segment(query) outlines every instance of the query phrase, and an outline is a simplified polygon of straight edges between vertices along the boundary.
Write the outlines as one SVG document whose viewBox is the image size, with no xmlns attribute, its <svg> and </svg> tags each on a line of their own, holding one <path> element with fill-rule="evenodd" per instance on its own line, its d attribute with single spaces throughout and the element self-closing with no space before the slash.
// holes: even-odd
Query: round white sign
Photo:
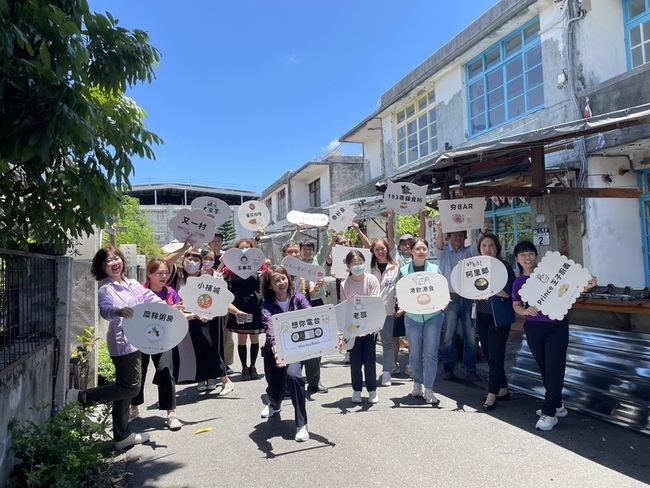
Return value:
<svg viewBox="0 0 650 488">
<path fill-rule="evenodd" d="M 489 256 L 475 256 L 461 261 L 453 269 L 451 275 L 451 283 L 455 291 L 463 297 L 472 300 L 488 298 L 495 295 L 503 289 L 507 283 L 508 275 L 506 267 L 499 259 Z"/>
<path fill-rule="evenodd" d="M 266 205 L 260 201 L 250 200 L 241 204 L 238 209 L 238 218 L 242 226 L 247 229 L 252 231 L 256 231 L 260 228 L 264 228 L 270 223 L 270 214 Z"/>
<path fill-rule="evenodd" d="M 124 319 L 122 323 L 125 335 L 130 343 L 143 353 L 150 354 L 157 354 L 172 349 L 181 342 L 188 332 L 188 323 L 182 312 L 164 303 L 145 303 L 134 306 L 134 317 Z"/>
</svg>

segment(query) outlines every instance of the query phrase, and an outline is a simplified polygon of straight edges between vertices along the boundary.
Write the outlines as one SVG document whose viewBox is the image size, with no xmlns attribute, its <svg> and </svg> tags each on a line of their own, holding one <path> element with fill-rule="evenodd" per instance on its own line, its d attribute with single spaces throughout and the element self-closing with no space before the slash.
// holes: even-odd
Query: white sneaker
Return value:
<svg viewBox="0 0 650 488">
<path fill-rule="evenodd" d="M 565 417 L 568 415 L 568 411 L 565 407 L 563 403 L 560 408 L 556 410 L 556 417 Z M 539 409 L 536 412 L 537 416 L 542 416 L 542 411 L 543 410 Z"/>
<path fill-rule="evenodd" d="M 123 450 L 129 447 L 137 444 L 141 444 L 149 441 L 150 437 L 148 433 L 131 433 L 130 436 L 120 441 L 116 441 L 114 444 L 116 450 Z"/>
<path fill-rule="evenodd" d="M 424 393 L 424 397 L 427 404 L 438 405 L 440 402 L 435 396 L 432 390 L 433 389 L 425 389 Z"/>
<path fill-rule="evenodd" d="M 422 397 L 423 395 L 423 385 L 420 383 L 415 382 L 411 394 L 414 397 Z"/>
<path fill-rule="evenodd" d="M 130 423 L 139 418 L 140 418 L 140 414 L 139 409 L 137 406 L 131 406 L 129 410 L 128 424 L 129 423 Z"/>
<path fill-rule="evenodd" d="M 541 416 L 536 425 L 536 429 L 545 431 L 549 431 L 559 422 L 556 416 L 541 415 Z"/>
<path fill-rule="evenodd" d="M 230 381 L 229 381 L 224 384 L 219 396 L 225 396 L 229 394 L 233 391 L 235 387 L 234 382 Z"/>
<path fill-rule="evenodd" d="M 309 433 L 307 424 L 306 424 L 296 430 L 298 431 L 297 432 L 295 436 L 295 440 L 298 442 L 304 442 L 308 440 L 309 440 Z"/>
<path fill-rule="evenodd" d="M 384 386 L 391 386 L 391 377 L 390 372 L 386 372 L 386 371 L 382 373 L 381 385 Z"/>
<path fill-rule="evenodd" d="M 361 395 L 361 391 L 353 391 L 353 394 L 351 400 L 354 403 L 361 403 L 362 401 Z"/>
<path fill-rule="evenodd" d="M 261 418 L 269 418 L 281 411 L 281 407 L 275 408 L 271 405 L 267 403 L 261 413 Z"/>
<path fill-rule="evenodd" d="M 207 391 L 208 388 L 207 381 L 200 381 L 199 383 L 198 381 L 197 389 L 199 392 L 203 392 Z"/>
<path fill-rule="evenodd" d="M 208 379 L 206 387 L 207 391 L 212 391 L 216 389 L 216 380 L 214 379 Z"/>
<path fill-rule="evenodd" d="M 368 403 L 373 404 L 379 403 L 378 402 L 379 400 L 378 395 L 376 391 L 370 391 L 369 394 Z"/>
</svg>

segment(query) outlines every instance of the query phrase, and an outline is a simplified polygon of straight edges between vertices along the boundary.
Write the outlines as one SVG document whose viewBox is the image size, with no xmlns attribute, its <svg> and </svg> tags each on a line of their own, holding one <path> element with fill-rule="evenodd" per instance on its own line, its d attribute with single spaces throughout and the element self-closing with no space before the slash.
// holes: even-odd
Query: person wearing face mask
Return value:
<svg viewBox="0 0 650 488">
<path fill-rule="evenodd" d="M 255 274 L 245 279 L 238 276 L 226 267 L 223 268 L 224 279 L 228 284 L 228 288 L 234 295 L 234 300 L 228 307 L 229 312 L 227 326 L 228 330 L 237 333 L 237 349 L 242 366 L 241 381 L 256 380 L 260 378 L 255 366 L 259 351 L 259 334 L 264 331 L 262 322 L 261 307 L 262 298 L 260 284 L 261 276 L 267 268 L 264 263 Z M 245 251 L 256 246 L 252 238 L 241 238 L 234 243 L 234 247 Z M 247 343 L 250 337 L 250 363 L 247 362 Z"/>
<path fill-rule="evenodd" d="M 212 391 L 216 389 L 216 383 L 215 378 L 221 377 L 224 382 L 224 389 L 233 389 L 227 377 L 224 364 L 219 354 L 220 334 L 217 325 L 207 317 L 200 317 L 195 314 L 188 322 L 188 330 L 191 340 L 188 347 L 183 347 L 184 343 L 179 344 L 179 360 L 174 362 L 177 367 L 175 374 L 177 383 L 183 383 L 198 382 L 197 389 L 200 392 Z M 197 249 L 192 247 L 193 242 L 188 240 L 180 250 L 167 256 L 165 262 L 170 272 L 170 277 L 166 284 L 178 292 L 186 283 L 188 278 L 202 276 L 202 259 L 201 252 Z M 176 264 L 177 258 L 182 254 L 181 267 Z"/>
<path fill-rule="evenodd" d="M 357 336 L 354 340 L 354 344 L 350 352 L 350 369 L 353 394 L 351 399 L 353 403 L 361 403 L 361 397 L 364 372 L 366 388 L 369 394 L 368 403 L 373 404 L 378 403 L 376 369 L 376 333 Z M 378 279 L 371 274 L 366 272 L 365 259 L 361 252 L 354 250 L 346 254 L 346 265 L 350 274 L 343 284 L 341 290 L 343 300 L 353 299 L 358 296 L 380 296 L 380 285 Z"/>
</svg>

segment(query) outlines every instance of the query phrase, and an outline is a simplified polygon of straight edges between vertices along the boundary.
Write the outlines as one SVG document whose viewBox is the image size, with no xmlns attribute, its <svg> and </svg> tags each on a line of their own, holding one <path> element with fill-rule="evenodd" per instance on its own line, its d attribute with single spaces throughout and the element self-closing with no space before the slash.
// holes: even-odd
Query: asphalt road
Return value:
<svg viewBox="0 0 650 488">
<path fill-rule="evenodd" d="M 404 373 L 394 377 L 393 386 L 379 388 L 379 403 L 371 406 L 366 401 L 358 406 L 351 402 L 350 374 L 341 354 L 323 358 L 322 381 L 329 389 L 329 393 L 309 395 L 307 407 L 311 439 L 304 443 L 294 442 L 295 428 L 291 401 L 285 398 L 282 412 L 269 420 L 259 418 L 265 398 L 266 380 L 241 382 L 237 373 L 232 378 L 237 388 L 226 398 L 218 395 L 220 388 L 210 393 L 198 393 L 194 385 L 178 386 L 178 416 L 185 425 L 178 433 L 164 429 L 164 412 L 157 411 L 157 393 L 155 385 L 147 385 L 143 416 L 134 423 L 135 430 L 151 432 L 152 442 L 131 448 L 126 454 L 126 471 L 133 474 L 125 479 L 124 485 L 141 488 L 246 487 L 441 486 L 476 487 L 637 487 L 650 485 L 650 437 L 572 411 L 550 432 L 535 431 L 537 399 L 518 394 L 488 414 L 481 410 L 487 382 L 443 381 L 439 376 L 433 388 L 441 402 L 438 408 L 425 404 L 423 399 L 410 397 L 412 382 Z M 257 370 L 263 370 L 260 357 Z M 207 428 L 214 429 L 201 433 L 196 432 Z"/>
</svg>

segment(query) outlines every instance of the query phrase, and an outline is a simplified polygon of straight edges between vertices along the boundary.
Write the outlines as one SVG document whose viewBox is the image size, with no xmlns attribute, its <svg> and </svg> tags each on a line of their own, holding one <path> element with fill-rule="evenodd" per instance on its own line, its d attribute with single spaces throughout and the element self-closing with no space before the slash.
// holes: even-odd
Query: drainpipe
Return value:
<svg viewBox="0 0 650 488">
<path fill-rule="evenodd" d="M 574 113 L 574 120 L 578 120 L 583 118 L 583 114 L 579 104 L 576 92 L 576 80 L 575 38 L 573 28 L 576 22 L 583 19 L 586 15 L 587 11 L 583 9 L 581 0 L 569 0 L 568 5 L 568 13 L 570 17 L 567 22 L 566 31 L 566 42 L 568 68 L 567 81 L 569 93 Z M 577 183 L 578 188 L 585 187 L 588 174 L 587 159 L 585 141 L 584 137 L 581 137 L 576 140 L 576 148 L 580 167 L 580 171 Z M 585 198 L 580 198 L 580 214 L 583 225 L 582 232 L 582 236 L 586 235 L 587 226 Z"/>
</svg>

